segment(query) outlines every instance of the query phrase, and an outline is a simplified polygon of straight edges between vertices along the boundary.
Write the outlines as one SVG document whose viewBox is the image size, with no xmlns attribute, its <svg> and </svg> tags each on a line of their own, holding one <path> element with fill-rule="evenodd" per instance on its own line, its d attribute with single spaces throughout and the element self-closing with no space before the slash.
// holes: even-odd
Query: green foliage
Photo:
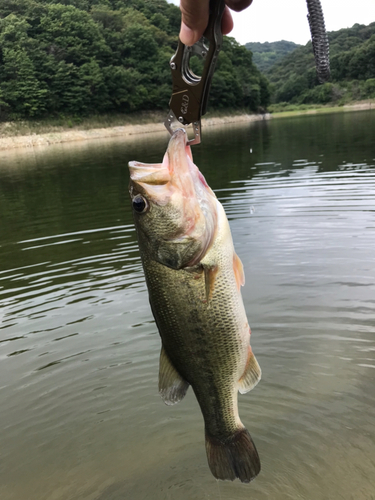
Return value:
<svg viewBox="0 0 375 500">
<path fill-rule="evenodd" d="M 299 100 L 299 102 L 306 104 L 310 103 L 314 103 L 327 104 L 333 100 L 334 85 L 328 82 L 321 85 L 317 86 L 304 92 Z"/>
<path fill-rule="evenodd" d="M 299 45 L 289 41 L 281 40 L 282 41 L 261 43 L 259 42 L 249 42 L 244 46 L 253 53 L 253 60 L 256 65 L 260 71 L 264 72 L 269 69 L 284 57 L 288 54 L 296 49 Z"/>
<path fill-rule="evenodd" d="M 11 116 L 15 118 L 65 115 L 78 116 L 111 112 L 132 113 L 147 110 L 167 109 L 172 89 L 169 61 L 176 48 L 180 22 L 179 8 L 161 0 L 3 0 L 0 3 L 0 118 Z M 214 76 L 210 108 L 246 107 L 253 110 L 267 106 L 270 94 L 268 82 L 253 65 L 251 53 L 231 39 L 225 39 L 217 70 Z M 202 61 L 192 61 L 193 70 L 202 71 Z"/>
<path fill-rule="evenodd" d="M 364 92 L 366 97 L 370 98 L 375 97 L 375 78 L 373 78 L 365 81 L 364 86 Z"/>
<path fill-rule="evenodd" d="M 374 96 L 372 81 L 375 77 L 375 22 L 367 26 L 356 24 L 351 28 L 328 33 L 330 45 L 331 77 L 331 82 L 320 86 L 316 74 L 311 42 L 298 48 L 272 67 L 266 73 L 271 82 L 273 90 L 273 101 L 277 103 L 288 102 L 296 104 L 309 103 L 325 104 L 329 102 L 343 103 L 347 101 L 369 98 Z"/>
<path fill-rule="evenodd" d="M 3 111 L 7 111 L 11 110 L 15 116 L 23 116 L 32 117 L 45 112 L 45 98 L 48 91 L 43 83 L 38 80 L 34 63 L 29 56 L 29 48 L 33 46 L 28 37 L 27 33 L 30 26 L 25 20 L 19 18 L 12 13 L 4 19 L 0 19 L 0 39 L 1 55 L 0 78 L 1 83 L 0 88 L 2 105 L 1 107 Z"/>
<path fill-rule="evenodd" d="M 358 46 L 355 46 L 349 50 L 337 54 L 332 57 L 332 77 L 338 80 L 354 78 L 360 80 L 364 80 L 370 78 L 375 77 L 375 22 L 374 25 L 374 34 Z"/>
<path fill-rule="evenodd" d="M 257 111 L 260 107 L 266 108 L 269 103 L 269 98 L 270 94 L 268 82 L 259 72 L 254 66 L 252 62 L 252 54 L 245 47 L 240 45 L 233 38 L 225 37 L 223 43 L 222 51 L 219 55 L 216 72 L 213 79 L 210 100 L 214 108 L 218 109 L 223 108 L 248 108 L 253 111 Z"/>
</svg>

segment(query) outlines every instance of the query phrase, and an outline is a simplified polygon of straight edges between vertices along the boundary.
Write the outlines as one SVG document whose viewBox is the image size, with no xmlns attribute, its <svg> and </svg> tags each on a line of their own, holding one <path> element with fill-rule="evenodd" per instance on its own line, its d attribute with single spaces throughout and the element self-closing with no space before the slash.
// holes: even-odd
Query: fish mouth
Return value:
<svg viewBox="0 0 375 500">
<path fill-rule="evenodd" d="M 148 164 L 136 161 L 129 162 L 130 177 L 132 181 L 138 182 L 142 182 L 150 184 L 160 184 L 168 182 L 176 169 L 175 166 L 179 166 L 187 155 L 192 160 L 192 156 L 190 148 L 187 144 L 187 135 L 185 129 L 179 127 L 171 137 L 162 163 L 152 164 Z"/>
<path fill-rule="evenodd" d="M 136 184 L 153 185 L 161 185 L 165 184 L 171 180 L 171 177 L 169 169 L 165 162 L 158 164 L 148 164 L 135 161 L 131 161 L 128 165 L 129 166 L 130 176 L 131 181 Z"/>
<path fill-rule="evenodd" d="M 172 173 L 177 170 L 176 168 L 181 167 L 181 163 L 188 157 L 192 161 L 192 155 L 190 147 L 187 143 L 187 134 L 184 128 L 178 128 L 173 134 L 170 139 L 167 150 L 166 154 L 168 155 L 169 163 L 171 167 Z"/>
<path fill-rule="evenodd" d="M 190 197 L 194 196 L 194 188 L 191 176 L 191 164 L 196 170 L 197 168 L 192 162 L 192 155 L 190 147 L 187 144 L 187 134 L 184 128 L 180 128 L 175 131 L 171 137 L 162 163 L 152 164 L 148 164 L 135 161 L 129 162 L 130 180 L 130 192 L 138 191 L 143 194 L 147 194 L 152 200 L 160 205 L 166 204 L 168 198 L 171 194 L 171 190 L 178 189 L 182 192 L 185 197 Z"/>
</svg>

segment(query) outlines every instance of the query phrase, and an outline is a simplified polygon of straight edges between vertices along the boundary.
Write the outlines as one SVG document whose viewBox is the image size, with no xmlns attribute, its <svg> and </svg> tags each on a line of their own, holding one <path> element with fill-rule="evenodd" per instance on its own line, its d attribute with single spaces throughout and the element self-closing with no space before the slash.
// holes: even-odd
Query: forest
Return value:
<svg viewBox="0 0 375 500">
<path fill-rule="evenodd" d="M 143 111 L 167 110 L 172 88 L 169 61 L 176 49 L 180 22 L 180 12 L 178 7 L 161 0 L 0 0 L 0 121 L 68 116 L 77 117 L 116 113 L 136 115 Z M 214 76 L 209 101 L 209 110 L 246 110 L 250 112 L 263 112 L 271 103 L 314 104 L 341 103 L 375 97 L 375 22 L 367 26 L 355 24 L 352 28 L 329 33 L 331 66 L 331 80 L 323 85 L 318 84 L 311 42 L 301 46 L 285 41 L 261 44 L 252 42 L 242 46 L 232 38 L 225 37 Z M 192 69 L 199 75 L 202 68 L 202 61 L 191 60 Z"/>
<path fill-rule="evenodd" d="M 78 116 L 113 112 L 128 113 L 167 109 L 172 89 L 169 61 L 176 49 L 180 22 L 180 12 L 178 7 L 161 0 L 0 0 L 0 120 L 31 118 L 63 115 Z M 231 38 L 225 37 L 213 81 L 210 96 L 209 109 L 246 109 L 256 111 L 266 108 L 270 99 L 269 82 L 252 62 L 252 53 Z M 201 61 L 192 61 L 192 69 L 199 72 Z"/>
<path fill-rule="evenodd" d="M 299 45 L 290 41 L 280 40 L 282 41 L 259 43 L 261 42 L 249 42 L 245 44 L 245 47 L 253 53 L 253 61 L 262 73 L 268 70 L 288 54 L 296 49 Z"/>
<path fill-rule="evenodd" d="M 284 102 L 299 104 L 318 103 L 322 104 L 333 103 L 339 104 L 347 102 L 375 97 L 375 22 L 367 26 L 356 24 L 351 28 L 328 33 L 330 52 L 331 78 L 329 82 L 320 85 L 317 79 L 311 41 L 299 47 L 278 62 L 265 73 L 272 85 L 273 102 L 279 103 Z"/>
</svg>

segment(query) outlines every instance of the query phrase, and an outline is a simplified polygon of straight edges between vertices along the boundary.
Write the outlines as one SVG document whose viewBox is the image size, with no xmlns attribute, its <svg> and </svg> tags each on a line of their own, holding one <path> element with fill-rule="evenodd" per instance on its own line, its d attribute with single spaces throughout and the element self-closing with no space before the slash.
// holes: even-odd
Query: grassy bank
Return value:
<svg viewBox="0 0 375 500">
<path fill-rule="evenodd" d="M 367 99 L 369 100 L 358 101 L 354 101 L 350 103 L 337 105 L 333 106 L 331 103 L 327 105 L 315 105 L 311 104 L 307 105 L 301 104 L 294 104 L 282 103 L 274 104 L 269 106 L 269 111 L 272 115 L 273 118 L 284 117 L 305 114 L 317 114 L 322 113 L 343 112 L 356 110 L 375 109 L 375 99 Z"/>
</svg>

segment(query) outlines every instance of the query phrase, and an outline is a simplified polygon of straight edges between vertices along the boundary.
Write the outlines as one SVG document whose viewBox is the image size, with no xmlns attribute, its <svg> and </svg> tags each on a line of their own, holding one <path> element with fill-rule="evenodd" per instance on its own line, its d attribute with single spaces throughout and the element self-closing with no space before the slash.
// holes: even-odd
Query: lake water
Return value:
<svg viewBox="0 0 375 500">
<path fill-rule="evenodd" d="M 168 139 L 167 135 L 135 137 L 133 141 L 105 141 L 2 153 L 0 167 L 0 500 L 83 500 L 302 499 L 375 499 L 375 111 L 345 113 L 296 117 L 204 130 L 203 144 L 193 147 L 194 160 L 226 208 L 236 249 L 245 266 L 246 278 L 243 297 L 252 331 L 252 346 L 264 373 L 260 385 L 239 400 L 241 418 L 252 434 L 262 460 L 262 473 L 250 485 L 216 481 L 209 471 L 205 457 L 203 420 L 192 390 L 178 406 L 166 407 L 156 391 L 160 342 L 150 309 L 135 236 L 127 190 L 129 160 L 161 162 Z"/>
</svg>

